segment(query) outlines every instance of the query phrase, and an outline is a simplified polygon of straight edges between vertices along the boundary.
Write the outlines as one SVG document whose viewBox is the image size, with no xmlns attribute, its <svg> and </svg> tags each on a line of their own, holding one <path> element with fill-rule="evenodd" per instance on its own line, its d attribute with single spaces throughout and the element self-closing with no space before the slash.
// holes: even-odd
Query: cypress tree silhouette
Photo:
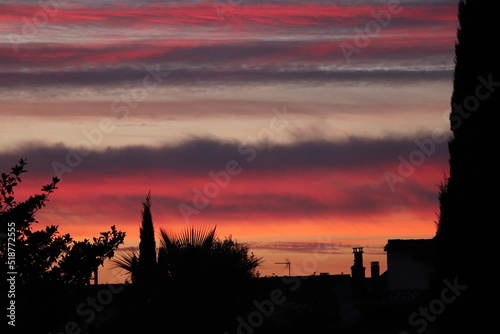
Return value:
<svg viewBox="0 0 500 334">
<path fill-rule="evenodd" d="M 438 278 L 443 290 L 442 280 L 447 279 L 454 284 L 459 284 L 462 290 L 459 297 L 446 308 L 446 312 L 440 317 L 443 333 L 482 333 L 496 327 L 495 318 L 499 310 L 500 291 L 499 287 L 500 259 L 496 246 L 500 230 L 499 214 L 497 209 L 500 185 L 498 159 L 495 155 L 497 151 L 497 132 L 500 121 L 500 52 L 496 42 L 500 33 L 500 26 L 497 21 L 500 14 L 500 5 L 497 1 L 481 0 L 471 0 L 459 2 L 459 25 L 457 36 L 454 82 L 454 89 L 451 101 L 450 125 L 454 135 L 449 144 L 450 176 L 441 186 L 440 198 L 440 215 L 436 237 Z"/>
<path fill-rule="evenodd" d="M 149 191 L 146 197 L 146 201 L 141 204 L 143 204 L 142 217 L 142 222 L 140 230 L 139 257 L 138 266 L 139 264 L 139 282 L 144 284 L 146 286 L 152 286 L 153 280 L 155 279 L 157 262 L 156 257 L 156 248 L 154 228 L 151 210 L 151 191 Z"/>
</svg>

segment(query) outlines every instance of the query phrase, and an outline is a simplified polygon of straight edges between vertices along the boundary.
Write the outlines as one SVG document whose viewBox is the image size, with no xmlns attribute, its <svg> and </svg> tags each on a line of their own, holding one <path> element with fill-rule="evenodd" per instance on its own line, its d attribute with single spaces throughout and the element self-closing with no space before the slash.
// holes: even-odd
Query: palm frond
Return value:
<svg viewBox="0 0 500 334">
<path fill-rule="evenodd" d="M 215 239 L 216 226 L 212 229 L 205 227 L 190 227 L 192 228 L 187 228 L 175 236 L 175 240 L 181 245 L 187 246 L 209 248 L 213 243 Z"/>
<path fill-rule="evenodd" d="M 178 246 L 178 243 L 175 237 L 176 236 L 172 237 L 169 234 L 169 233 L 162 229 L 160 229 L 161 239 L 160 238 L 161 247 L 162 249 L 167 250 L 173 250 L 174 247 Z"/>
<path fill-rule="evenodd" d="M 158 263 L 161 271 L 172 277 L 192 278 L 201 274 L 206 277 L 252 277 L 255 275 L 257 266 L 261 264 L 263 258 L 258 258 L 253 253 L 249 255 L 249 249 L 247 244 L 237 242 L 230 237 L 223 240 L 218 239 L 216 235 L 216 227 L 212 228 L 204 227 L 189 227 L 174 235 L 170 234 L 161 229 L 161 247 L 159 252 Z"/>
<path fill-rule="evenodd" d="M 124 251 L 120 254 L 116 256 L 117 257 L 111 261 L 115 264 L 111 268 L 117 269 L 121 269 L 129 272 L 132 278 L 138 274 L 139 266 L 139 252 L 133 248 L 132 250 Z"/>
</svg>

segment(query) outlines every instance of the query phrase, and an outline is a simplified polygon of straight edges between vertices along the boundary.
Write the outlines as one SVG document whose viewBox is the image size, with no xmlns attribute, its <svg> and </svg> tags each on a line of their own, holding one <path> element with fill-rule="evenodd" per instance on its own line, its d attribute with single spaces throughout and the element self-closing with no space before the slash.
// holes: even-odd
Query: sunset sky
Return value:
<svg viewBox="0 0 500 334">
<path fill-rule="evenodd" d="M 251 245 L 251 250 L 265 261 L 259 270 L 264 275 L 288 273 L 282 265 L 273 264 L 289 257 L 294 275 L 318 272 L 350 273 L 353 247 L 365 247 L 365 266 L 369 275 L 370 261 L 380 261 L 383 271 L 386 267 L 384 244 L 393 238 L 429 238 L 434 235 L 438 209 L 438 186 L 448 171 L 448 113 L 452 86 L 457 20 L 457 1 L 414 1 L 338 0 L 312 1 L 259 0 L 203 1 L 34 0 L 6 1 L 0 4 L 0 171 L 7 172 L 21 158 L 28 158 L 28 171 L 15 195 L 18 201 L 36 192 L 56 175 L 62 177 L 59 187 L 38 215 L 38 229 L 53 224 L 76 239 L 91 238 L 113 225 L 127 233 L 125 248 L 138 246 L 141 203 L 150 189 L 152 193 L 154 227 L 176 233 L 187 226 L 217 226 L 219 237 L 229 236 Z M 106 266 L 100 273 L 105 283 L 124 280 Z"/>
</svg>

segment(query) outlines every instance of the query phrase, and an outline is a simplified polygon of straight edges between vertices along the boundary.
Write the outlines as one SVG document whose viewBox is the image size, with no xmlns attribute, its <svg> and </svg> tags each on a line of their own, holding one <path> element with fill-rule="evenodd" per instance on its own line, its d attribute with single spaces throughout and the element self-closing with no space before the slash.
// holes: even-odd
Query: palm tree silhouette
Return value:
<svg viewBox="0 0 500 334">
<path fill-rule="evenodd" d="M 168 233 L 161 229 L 160 247 L 158 261 L 159 285 L 154 299 L 152 308 L 156 314 L 168 314 L 172 332 L 212 332 L 223 333 L 222 329 L 232 325 L 232 321 L 239 315 L 242 305 L 250 304 L 249 295 L 250 287 L 252 283 L 251 278 L 256 276 L 256 269 L 262 260 L 249 252 L 248 245 L 236 241 L 229 237 L 222 240 L 217 237 L 216 228 L 198 227 L 190 227 L 176 234 Z"/>
<path fill-rule="evenodd" d="M 216 226 L 212 229 L 205 227 L 191 227 L 184 230 L 178 234 L 171 236 L 165 230 L 161 230 L 161 246 L 158 259 L 159 269 L 162 274 L 172 278 L 186 278 L 202 276 L 206 279 L 216 277 L 230 279 L 255 277 L 256 273 L 256 268 L 261 263 L 261 259 L 256 257 L 253 253 L 248 254 L 248 246 L 237 242 L 231 239 L 231 237 L 221 240 L 216 236 Z"/>
<path fill-rule="evenodd" d="M 121 269 L 127 271 L 130 275 L 130 279 L 132 283 L 137 283 L 137 276 L 139 272 L 139 254 L 137 250 L 133 249 L 132 250 L 128 250 L 117 256 L 112 261 L 114 264 L 112 268 L 114 269 L 116 268 Z"/>
</svg>

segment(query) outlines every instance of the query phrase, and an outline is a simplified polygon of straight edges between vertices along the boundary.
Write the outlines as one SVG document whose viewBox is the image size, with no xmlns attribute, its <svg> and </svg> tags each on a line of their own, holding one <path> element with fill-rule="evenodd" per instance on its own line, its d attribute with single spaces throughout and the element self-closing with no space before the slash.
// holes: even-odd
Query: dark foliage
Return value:
<svg viewBox="0 0 500 334">
<path fill-rule="evenodd" d="M 10 174 L 1 174 L 0 187 L 0 224 L 2 231 L 0 242 L 0 261 L 4 269 L 1 274 L 1 285 L 2 291 L 6 291 L 6 270 L 9 258 L 8 247 L 15 247 L 15 268 L 8 267 L 10 272 L 15 272 L 17 328 L 20 332 L 48 332 L 54 320 L 67 311 L 64 301 L 68 298 L 61 292 L 73 289 L 80 289 L 83 285 L 88 284 L 93 273 L 97 284 L 97 268 L 104 263 L 104 259 L 113 257 L 115 249 L 123 242 L 125 234 L 112 226 L 110 231 L 102 232 L 98 238 L 93 238 L 93 243 L 88 240 L 80 241 L 73 240 L 69 234 L 59 235 L 58 226 L 47 226 L 43 229 L 35 230 L 33 224 L 38 223 L 35 217 L 36 212 L 45 206 L 50 194 L 56 190 L 59 179 L 54 177 L 52 182 L 43 187 L 40 194 L 33 195 L 23 202 L 17 202 L 14 197 L 15 188 L 22 181 L 20 176 L 25 172 L 26 160 L 20 160 L 18 164 L 12 168 Z M 15 229 L 15 241 L 7 237 L 7 229 L 14 223 Z"/>
<path fill-rule="evenodd" d="M 153 284 L 156 273 L 156 266 L 157 262 L 156 255 L 156 248 L 154 228 L 151 207 L 151 192 L 149 192 L 146 197 L 146 201 L 142 203 L 143 207 L 142 213 L 142 223 L 140 229 L 139 257 L 138 260 L 139 270 L 137 278 L 139 280 L 146 286 Z"/>
<path fill-rule="evenodd" d="M 239 243 L 230 237 L 222 240 L 216 237 L 216 228 L 211 229 L 205 228 L 196 228 L 187 228 L 179 234 L 175 236 L 170 236 L 163 230 L 161 230 L 161 246 L 159 256 L 159 267 L 160 273 L 169 278 L 174 278 L 187 279 L 195 277 L 202 277 L 210 279 L 230 280 L 254 277 L 256 273 L 256 269 L 262 259 L 255 257 L 253 253 L 249 254 L 248 245 Z"/>
<path fill-rule="evenodd" d="M 66 283 L 79 284 L 89 284 L 92 274 L 96 285 L 98 283 L 97 274 L 99 266 L 103 265 L 105 259 L 114 257 L 114 251 L 124 240 L 125 232 L 118 231 L 113 224 L 110 231 L 102 232 L 98 238 L 94 237 L 92 244 L 88 239 L 78 242 L 73 241 L 70 249 L 63 255 L 59 264 L 60 271 L 59 275 L 61 280 Z"/>
<path fill-rule="evenodd" d="M 460 333 L 487 332 L 495 324 L 494 319 L 500 310 L 499 306 L 500 290 L 498 283 L 500 268 L 500 256 L 496 248 L 500 227 L 500 219 L 497 208 L 499 198 L 500 180 L 498 159 L 496 155 L 498 142 L 497 135 L 500 122 L 500 49 L 496 44 L 500 33 L 498 18 L 500 11 L 500 5 L 497 1 L 471 0 L 459 4 L 459 27 L 457 35 L 455 76 L 450 118 L 453 137 L 449 144 L 450 160 L 450 175 L 441 188 L 440 199 L 440 214 L 436 238 L 438 250 L 437 259 L 438 276 L 436 280 L 436 294 L 444 287 L 438 285 L 445 277 L 452 281 L 456 276 L 461 283 L 468 286 L 467 290 L 441 319 L 443 331 L 447 333 Z"/>
</svg>

